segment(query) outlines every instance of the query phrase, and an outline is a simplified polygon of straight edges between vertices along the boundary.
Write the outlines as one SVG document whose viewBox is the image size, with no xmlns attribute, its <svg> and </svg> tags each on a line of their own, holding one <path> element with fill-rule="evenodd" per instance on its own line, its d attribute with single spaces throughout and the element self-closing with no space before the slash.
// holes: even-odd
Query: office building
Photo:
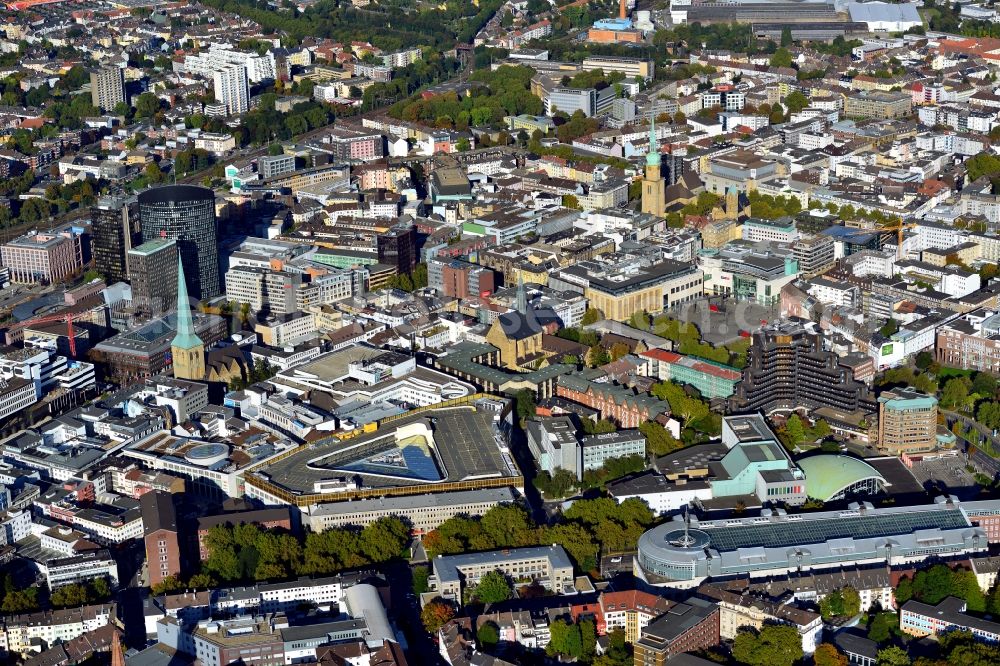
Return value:
<svg viewBox="0 0 1000 666">
<path fill-rule="evenodd" d="M 938 402 L 934 396 L 924 394 L 909 387 L 884 391 L 878 397 L 879 413 L 878 434 L 878 447 L 891 455 L 927 453 L 938 448 L 937 430 Z"/>
<path fill-rule="evenodd" d="M 727 398 L 733 394 L 736 386 L 741 379 L 741 372 L 736 368 L 695 357 L 684 355 L 658 348 L 654 348 L 640 353 L 639 356 L 647 362 L 648 376 L 657 378 L 663 381 L 671 381 L 681 384 L 688 384 L 696 388 L 704 398 Z"/>
<path fill-rule="evenodd" d="M 263 157 L 258 160 L 259 171 L 262 179 L 266 180 L 275 177 L 283 175 L 295 171 L 296 161 L 294 155 L 279 155 L 275 156 L 267 156 Z"/>
<path fill-rule="evenodd" d="M 228 64 L 213 72 L 214 93 L 217 102 L 224 104 L 228 115 L 238 115 L 249 111 L 249 90 L 246 67 L 238 64 Z"/>
<path fill-rule="evenodd" d="M 0 421 L 32 405 L 38 400 L 35 383 L 20 377 L 12 377 L 12 378 L 0 381 Z"/>
<path fill-rule="evenodd" d="M 126 101 L 125 96 L 124 70 L 115 66 L 111 66 L 90 72 L 91 98 L 93 106 L 105 112 L 113 110 L 118 104 Z"/>
<path fill-rule="evenodd" d="M 147 241 L 128 251 L 128 278 L 132 288 L 132 300 L 137 309 L 148 315 L 157 315 L 167 311 L 176 303 L 178 278 L 177 274 L 179 261 L 176 240 L 164 238 Z"/>
<path fill-rule="evenodd" d="M 135 199 L 110 198 L 101 199 L 92 210 L 92 251 L 95 268 L 104 278 L 108 285 L 128 279 L 128 252 L 140 241 L 138 208 Z"/>
<path fill-rule="evenodd" d="M 666 666 L 677 655 L 718 645 L 720 641 L 720 612 L 717 605 L 697 597 L 691 597 L 684 602 L 675 604 L 664 614 L 645 627 L 634 647 L 634 656 L 635 664 L 645 666 Z"/>
<path fill-rule="evenodd" d="M 1000 313 L 993 309 L 981 308 L 965 314 L 958 318 L 939 327 L 936 333 L 935 358 L 941 364 L 965 370 L 983 371 L 992 374 L 1000 374 Z"/>
<path fill-rule="evenodd" d="M 172 494 L 163 491 L 155 490 L 140 496 L 140 507 L 142 515 L 144 541 L 146 553 L 148 584 L 151 588 L 171 576 L 178 576 L 182 570 L 181 549 L 176 511 Z"/>
<path fill-rule="evenodd" d="M 87 551 L 69 556 L 48 560 L 44 566 L 48 587 L 52 590 L 62 585 L 84 583 L 97 579 L 104 579 L 108 581 L 112 589 L 118 586 L 118 568 L 115 560 L 107 549 Z"/>
<path fill-rule="evenodd" d="M 313 531 L 320 532 L 326 529 L 350 526 L 365 526 L 384 517 L 397 517 L 408 521 L 414 534 L 423 534 L 437 528 L 448 519 L 459 515 L 471 517 L 480 516 L 497 505 L 515 503 L 516 497 L 511 488 L 497 488 L 493 489 L 472 490 L 403 497 L 379 497 L 353 500 L 349 502 L 330 502 L 313 506 L 304 518 Z"/>
<path fill-rule="evenodd" d="M 416 227 L 412 225 L 395 227 L 384 233 L 380 234 L 376 237 L 378 262 L 382 264 L 396 267 L 398 274 L 409 274 L 416 265 L 418 256 Z"/>
<path fill-rule="evenodd" d="M 832 237 L 819 234 L 819 235 L 805 237 L 795 242 L 792 248 L 802 278 L 809 279 L 821 274 L 832 268 L 835 263 L 835 244 Z"/>
<path fill-rule="evenodd" d="M 657 314 L 678 305 L 702 298 L 704 277 L 701 269 L 691 264 L 668 260 L 652 264 L 640 261 L 615 261 L 615 255 L 603 255 L 599 260 L 583 261 L 550 274 L 549 286 L 555 289 L 563 289 L 582 293 L 588 300 L 588 306 L 600 310 L 608 320 L 625 321 L 638 311 L 645 311 L 651 314 Z"/>
<path fill-rule="evenodd" d="M 176 240 L 178 252 L 187 278 L 188 293 L 194 298 L 202 300 L 220 295 L 220 282 L 215 212 L 215 196 L 211 189 L 188 185 L 169 185 L 147 190 L 139 194 L 138 199 L 143 242 L 164 238 Z"/>
<path fill-rule="evenodd" d="M 441 555 L 434 559 L 432 574 L 429 580 L 432 589 L 447 599 L 462 601 L 463 587 L 476 585 L 485 574 L 498 570 L 517 580 L 531 579 L 558 595 L 574 589 L 573 565 L 564 549 L 559 545 L 519 548 L 445 556 Z"/>
<path fill-rule="evenodd" d="M 872 423 L 878 406 L 865 384 L 856 380 L 851 368 L 840 364 L 840 358 L 835 352 L 824 350 L 822 336 L 794 323 L 780 323 L 765 327 L 754 333 L 742 379 L 730 401 L 732 411 L 763 411 L 768 413 L 776 409 L 786 409 L 830 407 L 848 413 L 863 412 L 871 415 L 868 421 Z"/>
<path fill-rule="evenodd" d="M 844 97 L 844 116 L 851 118 L 872 118 L 889 120 L 912 115 L 912 94 L 905 92 L 860 91 L 852 93 Z"/>
<path fill-rule="evenodd" d="M 560 469 L 570 472 L 579 480 L 582 476 L 581 450 L 576 434 L 576 426 L 571 418 L 564 416 L 548 417 L 526 421 L 527 444 L 540 470 L 553 475 Z"/>
<path fill-rule="evenodd" d="M 48 284 L 64 280 L 82 269 L 82 251 L 79 237 L 69 231 L 54 233 L 30 233 L 15 239 L 0 246 L 0 263 L 10 271 L 11 282 L 28 284 L 37 283 Z"/>
</svg>

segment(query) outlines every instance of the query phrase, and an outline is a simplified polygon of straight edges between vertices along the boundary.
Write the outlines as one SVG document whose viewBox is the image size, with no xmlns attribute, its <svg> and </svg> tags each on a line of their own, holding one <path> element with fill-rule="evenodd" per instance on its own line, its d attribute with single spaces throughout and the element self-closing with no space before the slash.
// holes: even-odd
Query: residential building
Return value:
<svg viewBox="0 0 1000 666">
<path fill-rule="evenodd" d="M 935 358 L 941 364 L 966 370 L 973 370 L 987 372 L 993 374 L 1000 374 L 1000 313 L 994 309 L 982 308 L 965 314 L 958 318 L 939 327 L 936 334 Z"/>
<path fill-rule="evenodd" d="M 214 95 L 218 102 L 225 105 L 227 115 L 238 115 L 249 111 L 249 88 L 246 67 L 238 64 L 228 64 L 213 72 Z"/>
<path fill-rule="evenodd" d="M 671 663 L 671 658 L 686 652 L 691 652 L 718 645 L 720 641 L 720 612 L 717 605 L 696 597 L 692 597 L 683 602 L 675 604 L 664 614 L 646 626 L 634 646 L 635 663 L 644 666 L 666 666 Z"/>
<path fill-rule="evenodd" d="M 182 570 L 181 540 L 179 535 L 178 524 L 173 495 L 163 491 L 155 490 L 144 494 L 140 497 L 143 525 L 143 538 L 145 546 L 148 578 L 147 582 L 150 587 L 157 585 L 169 577 L 178 577 Z"/>
<path fill-rule="evenodd" d="M 576 426 L 570 417 L 561 416 L 545 418 L 533 419 L 526 421 L 526 431 L 528 446 L 540 470 L 554 475 L 560 468 L 574 475 L 578 480 L 582 478 L 583 470 L 581 456 L 581 448 L 576 433 Z"/>
<path fill-rule="evenodd" d="M 91 99 L 93 106 L 106 112 L 112 111 L 118 104 L 126 101 L 125 92 L 124 70 L 116 66 L 109 66 L 90 72 Z"/>
<path fill-rule="evenodd" d="M 598 599 L 606 633 L 619 629 L 624 631 L 626 641 L 633 644 L 637 641 L 645 627 L 668 611 L 673 603 L 664 598 L 639 590 L 603 591 Z"/>
<path fill-rule="evenodd" d="M 808 655 L 813 654 L 818 644 L 822 641 L 823 623 L 820 614 L 791 604 L 782 604 L 763 598 L 731 591 L 719 586 L 704 584 L 697 589 L 697 595 L 718 605 L 720 612 L 720 637 L 725 640 L 735 640 L 738 633 L 748 627 L 759 630 L 766 624 L 783 624 L 795 628 L 799 633 L 803 652 Z"/>
</svg>

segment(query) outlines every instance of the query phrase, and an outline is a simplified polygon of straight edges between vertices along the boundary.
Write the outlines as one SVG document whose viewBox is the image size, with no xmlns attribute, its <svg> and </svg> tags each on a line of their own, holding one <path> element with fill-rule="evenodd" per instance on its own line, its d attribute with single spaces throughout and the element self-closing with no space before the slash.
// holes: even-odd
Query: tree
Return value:
<svg viewBox="0 0 1000 666">
<path fill-rule="evenodd" d="M 588 307 L 585 312 L 581 320 L 581 325 L 586 326 L 595 323 L 603 318 L 603 314 L 597 309 Z"/>
<path fill-rule="evenodd" d="M 50 601 L 54 607 L 58 608 L 77 607 L 87 604 L 89 600 L 88 588 L 82 584 L 67 584 L 59 587 L 53 590 L 50 596 Z"/>
<path fill-rule="evenodd" d="M 782 29 L 780 40 L 780 46 L 783 48 L 793 45 L 793 38 L 792 33 L 790 27 L 786 27 Z"/>
<path fill-rule="evenodd" d="M 169 576 L 161 580 L 161 582 L 152 586 L 151 590 L 154 596 L 158 596 L 177 592 L 184 589 L 183 583 L 176 576 Z"/>
<path fill-rule="evenodd" d="M 679 449 L 683 447 L 683 443 L 672 436 L 663 426 L 658 423 L 650 421 L 646 421 L 639 425 L 640 432 L 646 437 L 647 443 L 647 451 L 654 456 L 662 456 Z"/>
<path fill-rule="evenodd" d="M 792 66 L 792 57 L 790 51 L 786 48 L 782 47 L 782 48 L 777 49 L 770 59 L 770 67 L 782 67 L 787 68 Z"/>
<path fill-rule="evenodd" d="M 895 645 L 879 650 L 877 654 L 877 666 L 909 666 L 911 662 L 909 657 L 905 650 Z"/>
<path fill-rule="evenodd" d="M 917 353 L 915 360 L 916 367 L 922 371 L 926 371 L 934 361 L 933 354 L 925 351 Z"/>
<path fill-rule="evenodd" d="M 510 599 L 512 592 L 512 588 L 506 576 L 498 570 L 487 573 L 481 577 L 479 584 L 475 588 L 474 593 L 477 600 L 485 604 L 496 603 Z"/>
<path fill-rule="evenodd" d="M 582 653 L 582 642 L 580 629 L 578 625 L 570 623 L 562 619 L 557 619 L 550 624 L 550 641 L 546 648 L 546 653 L 551 656 L 562 655 L 572 658 L 579 658 Z"/>
<path fill-rule="evenodd" d="M 452 605 L 440 598 L 438 598 L 427 603 L 421 611 L 421 620 L 428 633 L 437 634 L 438 630 L 455 616 L 455 610 Z"/>
<path fill-rule="evenodd" d="M 563 207 L 576 210 L 581 210 L 582 208 L 578 198 L 574 195 L 570 194 L 565 194 L 567 195 L 563 195 L 561 203 Z"/>
<path fill-rule="evenodd" d="M 136 110 L 135 114 L 137 118 L 149 118 L 156 114 L 160 109 L 160 99 L 154 94 L 149 92 L 145 92 L 138 97 L 135 104 Z"/>
<path fill-rule="evenodd" d="M 971 388 L 971 381 L 966 377 L 955 377 L 948 380 L 944 385 L 941 395 L 941 406 L 946 409 L 954 409 L 964 406 L 969 396 L 969 392 Z"/>
<path fill-rule="evenodd" d="M 895 631 L 898 627 L 898 617 L 895 612 L 887 611 L 874 614 L 870 618 L 867 637 L 876 643 L 883 644 L 890 640 Z"/>
<path fill-rule="evenodd" d="M 534 391 L 527 389 L 521 389 L 515 395 L 516 409 L 519 420 L 523 421 L 536 416 L 536 404 Z"/>
<path fill-rule="evenodd" d="M 792 413 L 788 418 L 785 425 L 785 430 L 790 447 L 794 447 L 800 443 L 805 439 L 805 429 L 801 420 L 797 413 Z"/>
<path fill-rule="evenodd" d="M 499 642 L 499 628 L 494 622 L 485 622 L 477 629 L 477 641 L 479 645 L 487 650 L 492 650 Z"/>
<path fill-rule="evenodd" d="M 751 666 L 791 666 L 803 656 L 801 639 L 794 627 L 787 625 L 764 625 L 758 633 L 745 630 L 739 631 L 734 642 L 732 653 L 737 662 Z"/>
<path fill-rule="evenodd" d="M 784 100 L 784 104 L 790 113 L 797 113 L 809 105 L 809 99 L 801 92 L 796 90 L 786 96 Z"/>
<path fill-rule="evenodd" d="M 839 652 L 835 646 L 829 643 L 822 643 L 817 646 L 813 656 L 815 666 L 848 666 L 848 661 L 847 657 Z"/>
<path fill-rule="evenodd" d="M 843 605 L 843 614 L 847 617 L 853 617 L 859 614 L 861 610 L 861 599 L 857 590 L 850 586 L 847 586 L 842 589 Z"/>
</svg>

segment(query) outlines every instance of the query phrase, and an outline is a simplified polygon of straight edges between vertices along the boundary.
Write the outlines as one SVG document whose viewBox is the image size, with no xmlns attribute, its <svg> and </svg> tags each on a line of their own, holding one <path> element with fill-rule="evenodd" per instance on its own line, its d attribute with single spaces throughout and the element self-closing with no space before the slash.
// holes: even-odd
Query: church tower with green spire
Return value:
<svg viewBox="0 0 1000 666">
<path fill-rule="evenodd" d="M 655 129 L 655 120 L 651 115 L 650 121 L 649 148 L 646 158 L 646 163 L 644 175 L 642 182 L 641 211 L 650 214 L 660 217 L 665 217 L 666 197 L 666 184 L 661 171 L 661 157 L 658 150 L 658 142 Z"/>
<path fill-rule="evenodd" d="M 205 376 L 205 347 L 203 341 L 196 335 L 184 274 L 183 265 L 178 257 L 177 310 L 176 314 L 177 332 L 171 343 L 173 373 L 175 378 L 191 380 L 203 380 Z"/>
</svg>

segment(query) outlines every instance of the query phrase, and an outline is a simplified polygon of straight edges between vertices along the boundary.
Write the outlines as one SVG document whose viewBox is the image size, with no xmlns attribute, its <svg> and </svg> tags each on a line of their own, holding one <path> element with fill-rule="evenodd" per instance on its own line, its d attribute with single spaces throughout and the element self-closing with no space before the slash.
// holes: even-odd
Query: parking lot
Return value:
<svg viewBox="0 0 1000 666">
<path fill-rule="evenodd" d="M 917 461 L 913 466 L 912 471 L 917 480 L 926 487 L 930 485 L 941 490 L 945 490 L 963 492 L 978 491 L 973 475 L 966 470 L 964 459 L 960 456 Z"/>
</svg>

